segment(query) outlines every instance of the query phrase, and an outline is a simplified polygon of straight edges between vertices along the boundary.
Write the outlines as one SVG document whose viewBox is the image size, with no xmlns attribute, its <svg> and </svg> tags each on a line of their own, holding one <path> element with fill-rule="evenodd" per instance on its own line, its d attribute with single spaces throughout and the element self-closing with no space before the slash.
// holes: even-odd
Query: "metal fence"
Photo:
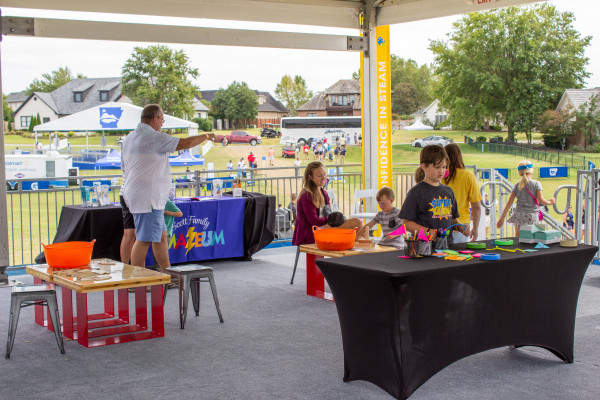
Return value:
<svg viewBox="0 0 600 400">
<path fill-rule="evenodd" d="M 17 266 L 34 263 L 34 259 L 42 250 L 41 243 L 51 243 L 56 233 L 63 205 L 81 205 L 80 186 L 31 191 L 23 190 L 22 180 L 15 190 L 7 191 L 10 266 Z M 246 177 L 241 176 L 242 190 L 276 196 L 277 208 L 286 211 L 293 193 L 300 194 L 304 167 L 272 167 L 246 170 Z M 376 202 L 364 204 L 354 198 L 354 191 L 363 187 L 361 164 L 347 164 L 343 165 L 326 165 L 329 178 L 328 189 L 333 191 L 340 211 L 348 216 L 356 211 L 354 207 L 362 207 L 375 212 Z M 483 206 L 490 209 L 490 216 L 486 220 L 489 231 L 484 236 L 488 238 L 512 236 L 511 228 L 506 226 L 499 230 L 495 229 L 497 217 L 502 211 L 512 188 L 512 184 L 493 169 L 479 169 L 475 166 L 467 166 L 478 178 L 482 194 L 489 193 L 490 204 Z M 230 169 L 210 171 L 194 171 L 192 176 L 186 172 L 172 174 L 177 187 L 177 197 L 191 197 L 212 195 L 212 179 L 227 178 L 233 173 Z M 578 171 L 578 184 L 561 186 L 558 190 L 577 191 L 576 215 L 577 221 L 581 221 L 581 205 L 585 204 L 587 210 L 597 210 L 599 205 L 597 183 L 600 176 L 600 170 Z M 408 192 L 414 185 L 414 171 L 418 164 L 394 164 L 393 189 L 396 195 L 395 203 L 399 209 L 402 205 Z M 576 225 L 577 238 L 587 243 L 598 244 L 598 215 L 590 215 L 585 221 L 585 225 Z M 110 201 L 118 202 L 122 175 L 64 177 L 65 180 L 102 179 L 111 181 Z M 291 238 L 289 219 L 276 217 L 279 239 Z M 562 232 L 565 237 L 574 236 L 545 212 L 545 222 Z M 569 194 L 565 211 L 572 198 Z M 589 235 L 581 235 L 582 227 Z M 555 211 L 559 212 L 559 206 L 555 204 Z M 57 180 L 62 178 L 48 178 L 47 180 Z"/>
<path fill-rule="evenodd" d="M 588 167 L 585 156 L 578 156 L 573 153 L 563 152 L 559 150 L 553 151 L 532 149 L 527 147 L 496 143 L 480 142 L 465 136 L 465 143 L 474 148 L 483 152 L 493 152 L 518 156 L 524 159 L 543 161 L 556 165 L 563 165 L 578 169 L 587 169 Z"/>
</svg>

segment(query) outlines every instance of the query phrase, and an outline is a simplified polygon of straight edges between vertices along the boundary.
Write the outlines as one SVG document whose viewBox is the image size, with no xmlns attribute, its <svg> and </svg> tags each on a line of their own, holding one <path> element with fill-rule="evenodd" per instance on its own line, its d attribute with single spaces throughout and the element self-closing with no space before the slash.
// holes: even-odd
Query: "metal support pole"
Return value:
<svg viewBox="0 0 600 400">
<path fill-rule="evenodd" d="M 0 186 L 0 285 L 4 285 L 8 284 L 8 277 L 5 272 L 9 262 L 8 228 L 7 208 L 6 177 L 4 173 L 3 174 L 5 183 Z M 5 171 L 6 166 L 5 163 L 4 128 L 4 122 L 3 107 L 0 111 L 0 121 L 2 122 L 0 128 L 0 170 Z M 0 71 L 0 92 L 2 92 L 1 81 L 1 68 Z M 0 43 L 0 56 L 1 54 L 1 41 Z"/>
</svg>

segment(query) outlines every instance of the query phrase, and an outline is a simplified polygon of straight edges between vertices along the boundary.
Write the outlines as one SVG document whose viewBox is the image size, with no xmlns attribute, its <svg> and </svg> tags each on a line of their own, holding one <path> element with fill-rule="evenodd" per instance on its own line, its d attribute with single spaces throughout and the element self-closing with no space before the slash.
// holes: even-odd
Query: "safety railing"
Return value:
<svg viewBox="0 0 600 400">
<path fill-rule="evenodd" d="M 110 200 L 118 203 L 122 178 L 121 174 L 98 176 L 75 176 L 16 180 L 7 186 L 7 203 L 9 251 L 10 266 L 17 266 L 34 263 L 34 259 L 42 250 L 41 243 L 47 244 L 52 242 L 58 226 L 62 206 L 81 204 L 80 180 L 110 181 Z M 276 196 L 277 208 L 286 208 L 291 201 L 292 193 L 298 194 L 301 190 L 304 167 L 274 167 L 268 168 L 247 169 L 240 173 L 242 190 Z M 354 198 L 354 190 L 362 187 L 362 166 L 358 164 L 346 164 L 344 165 L 326 165 L 330 181 L 327 188 L 334 190 L 341 211 L 346 214 L 350 212 Z M 238 170 L 221 170 L 199 171 L 172 174 L 176 189 L 176 195 L 180 197 L 192 197 L 213 195 L 213 179 L 221 179 L 225 181 L 233 176 L 237 178 Z M 40 189 L 44 182 L 61 183 L 72 182 L 67 187 L 50 187 L 46 189 Z M 276 229 L 285 230 L 286 221 L 284 219 Z"/>
<path fill-rule="evenodd" d="M 563 152 L 559 150 L 545 150 L 543 151 L 522 146 L 518 146 L 498 143 L 481 142 L 475 141 L 471 138 L 465 137 L 465 142 L 470 146 L 477 150 L 484 152 L 493 152 L 512 155 L 525 159 L 543 161 L 556 165 L 564 165 L 573 168 L 580 169 L 584 169 L 588 168 L 587 162 L 585 156 L 580 156 L 576 155 L 572 152 Z"/>
<path fill-rule="evenodd" d="M 7 190 L 7 204 L 10 266 L 16 266 L 33 263 L 34 258 L 42 251 L 41 243 L 51 243 L 55 235 L 63 206 L 81 204 L 80 185 L 34 190 L 23 190 L 23 183 L 33 180 L 20 180 L 15 190 Z M 600 170 L 578 172 L 577 185 L 565 185 L 558 188 L 556 194 L 562 190 L 569 190 L 565 206 L 554 205 L 555 212 L 563 213 L 571 203 L 572 193 L 576 194 L 575 232 L 571 233 L 544 211 L 544 221 L 554 228 L 560 230 L 564 237 L 574 237 L 585 243 L 598 244 L 598 214 L 587 215 L 582 224 L 583 207 L 588 210 L 599 210 L 598 183 Z M 241 176 L 242 190 L 276 196 L 277 210 L 282 214 L 291 202 L 292 194 L 300 194 L 304 167 L 274 167 L 270 168 L 245 169 L 246 176 Z M 489 205 L 482 201 L 484 209 L 489 209 L 489 232 L 484 236 L 494 238 L 514 235 L 509 224 L 497 231 L 496 226 L 497 217 L 504 207 L 513 185 L 494 169 L 479 169 L 475 166 L 466 166 L 478 176 L 482 195 L 489 191 Z M 346 215 L 352 214 L 354 205 L 354 190 L 363 188 L 361 164 L 341 165 L 326 165 L 329 181 L 327 188 L 334 191 L 339 209 Z M 192 197 L 212 195 L 212 179 L 228 179 L 232 175 L 237 176 L 237 170 L 216 170 L 212 171 L 197 171 L 172 174 L 176 185 L 176 192 L 178 197 Z M 393 189 L 396 195 L 396 207 L 401 207 L 409 190 L 414 186 L 414 170 L 418 164 L 394 164 Z M 110 200 L 118 203 L 122 178 L 121 174 L 101 176 L 85 176 L 38 179 L 34 181 L 79 180 L 108 180 L 111 184 Z M 289 217 L 276 217 L 277 238 L 291 238 Z"/>
<path fill-rule="evenodd" d="M 492 167 L 488 169 L 478 169 L 478 173 L 489 178 L 481 180 L 484 182 L 480 184 L 480 190 L 482 197 L 482 205 L 485 210 L 489 210 L 489 220 L 490 238 L 514 236 L 514 230 L 510 233 L 511 226 L 504 224 L 498 232 L 496 225 L 498 217 L 503 211 L 515 184 L 513 184 Z M 552 228 L 560 231 L 563 237 L 571 239 L 575 238 L 574 234 L 564 227 L 547 212 L 542 208 L 543 222 Z M 563 212 L 559 211 L 555 203 L 554 209 L 557 213 L 561 214 L 565 212 L 568 207 L 568 204 Z M 485 203 L 485 194 L 488 193 L 488 204 Z M 560 188 L 560 186 L 555 193 L 555 198 Z M 569 192 L 567 203 L 571 197 Z"/>
</svg>

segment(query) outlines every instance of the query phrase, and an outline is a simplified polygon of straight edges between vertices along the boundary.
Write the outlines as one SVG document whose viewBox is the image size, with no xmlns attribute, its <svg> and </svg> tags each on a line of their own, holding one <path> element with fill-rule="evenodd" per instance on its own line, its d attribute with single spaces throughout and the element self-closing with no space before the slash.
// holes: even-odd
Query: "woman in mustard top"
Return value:
<svg viewBox="0 0 600 400">
<path fill-rule="evenodd" d="M 472 215 L 473 226 L 468 237 L 457 231 L 453 231 L 453 237 L 454 243 L 459 243 L 468 241 L 468 239 L 476 240 L 478 236 L 478 230 L 481 213 L 481 196 L 477 182 L 474 174 L 466 170 L 464 164 L 460 147 L 456 144 L 452 143 L 445 146 L 445 150 L 449 158 L 448 175 L 442 182 L 449 186 L 453 191 L 457 202 L 459 214 L 459 222 L 469 227 Z M 471 207 L 471 213 L 468 211 Z"/>
</svg>

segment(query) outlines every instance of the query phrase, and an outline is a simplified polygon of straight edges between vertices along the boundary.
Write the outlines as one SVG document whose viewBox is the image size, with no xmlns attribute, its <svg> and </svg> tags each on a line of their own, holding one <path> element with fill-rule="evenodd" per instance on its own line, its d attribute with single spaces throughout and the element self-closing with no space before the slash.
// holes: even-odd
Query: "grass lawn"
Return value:
<svg viewBox="0 0 600 400">
<path fill-rule="evenodd" d="M 11 265 L 27 263 L 39 253 L 39 241 L 50 242 L 54 236 L 62 204 L 79 204 L 79 196 L 77 192 L 63 196 L 40 194 L 35 192 L 18 195 L 8 192 L 9 246 Z M 251 151 L 257 156 L 259 167 L 268 167 L 268 161 L 262 161 L 262 156 L 266 157 L 270 146 L 274 148 L 276 157 L 274 162 L 276 167 L 288 167 L 293 166 L 294 159 L 281 157 L 281 146 L 278 139 L 263 139 L 261 145 L 232 144 L 225 147 L 217 145 L 206 154 L 206 161 L 214 163 L 215 169 L 225 169 L 227 162 L 231 159 L 235 167 L 241 157 L 247 158 Z M 521 157 L 504 154 L 492 153 L 484 153 L 466 145 L 460 144 L 466 165 L 475 165 L 479 168 L 511 168 L 511 182 L 515 183 L 519 180 L 516 168 Z M 283 180 L 269 181 L 248 189 L 278 196 L 279 203 L 288 204 L 290 192 L 298 192 L 301 180 L 288 178 L 283 184 Z M 402 171 L 413 172 L 416 167 L 401 164 L 418 164 L 420 149 L 404 144 L 393 144 L 393 153 L 394 171 L 398 172 Z M 552 197 L 556 188 L 561 185 L 575 184 L 576 170 L 570 169 L 571 177 L 564 179 L 541 179 L 546 199 Z M 354 190 L 359 180 L 347 180 L 345 184 L 335 183 L 339 195 L 338 201 L 348 206 L 353 197 Z M 362 164 L 362 146 L 348 146 L 345 164 Z M 33 146 L 33 139 L 27 139 L 14 135 L 7 135 L 4 142 L 17 146 Z M 82 170 L 80 175 L 121 175 L 121 170 L 111 170 L 89 171 Z M 293 170 L 266 170 L 265 177 L 293 176 Z M 85 146 L 85 137 L 81 138 L 70 138 L 74 153 L 81 149 L 76 146 Z M 89 138 L 89 145 L 99 150 L 100 136 Z M 600 165 L 600 154 L 585 153 L 586 157 Z M 564 208 L 567 193 L 563 191 L 558 199 L 559 208 Z M 107 136 L 108 144 L 120 150 L 116 143 L 118 136 Z M 344 167 L 344 173 L 362 171 L 362 165 L 351 167 Z M 312 153 L 307 161 L 302 154 L 301 161 L 304 166 L 313 159 Z M 185 172 L 186 167 L 173 167 L 172 172 Z M 534 162 L 535 168 L 552 165 L 542 162 Z M 555 219 L 562 220 L 562 215 L 558 215 L 550 208 L 552 214 Z M 402 142 L 395 132 L 393 143 Z M 461 138 L 466 132 L 455 132 L 456 136 Z M 447 131 L 441 131 L 444 136 L 449 136 Z M 326 161 L 326 167 L 335 163 Z M 423 137 L 432 132 L 423 132 Z M 186 133 L 177 135 L 185 138 Z M 539 179 L 536 170 L 534 178 Z M 192 166 L 191 171 L 199 168 Z M 471 132 L 472 136 L 479 132 Z"/>
</svg>

